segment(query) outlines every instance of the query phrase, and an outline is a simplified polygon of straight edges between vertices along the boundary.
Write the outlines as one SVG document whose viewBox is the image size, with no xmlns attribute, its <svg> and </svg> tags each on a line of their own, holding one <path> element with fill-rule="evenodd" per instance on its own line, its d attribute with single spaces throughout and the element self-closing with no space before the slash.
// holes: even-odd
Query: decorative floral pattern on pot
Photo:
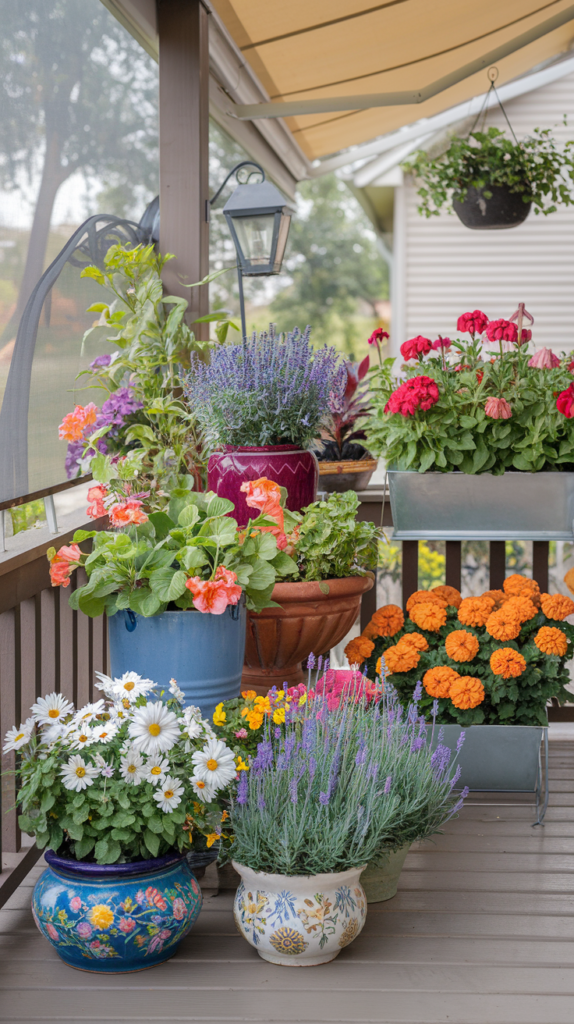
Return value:
<svg viewBox="0 0 574 1024">
<path fill-rule="evenodd" d="M 168 959 L 173 955 L 181 939 L 189 932 L 201 909 L 202 897 L 200 887 L 184 858 L 166 869 L 139 874 L 123 875 L 116 873 L 115 877 L 81 877 L 82 862 L 75 862 L 73 874 L 50 867 L 43 873 L 34 890 L 32 905 L 34 919 L 39 929 L 54 947 L 62 959 L 69 965 L 90 971 L 116 973 L 142 970 Z M 120 865 L 119 868 L 129 869 L 130 865 Z M 93 864 L 83 866 L 93 868 Z"/>
<path fill-rule="evenodd" d="M 333 960 L 342 949 L 356 938 L 364 926 L 367 907 L 365 894 L 359 882 L 361 868 L 330 875 L 285 877 L 255 872 L 240 865 L 234 864 L 243 879 L 237 891 L 234 906 L 234 916 L 239 931 L 264 959 L 274 963 L 298 966 L 309 966 Z"/>
</svg>

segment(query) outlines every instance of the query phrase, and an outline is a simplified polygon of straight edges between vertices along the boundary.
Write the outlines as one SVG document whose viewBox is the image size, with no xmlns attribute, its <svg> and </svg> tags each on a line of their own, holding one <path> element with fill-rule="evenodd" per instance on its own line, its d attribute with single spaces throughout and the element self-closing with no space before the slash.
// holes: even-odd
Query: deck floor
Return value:
<svg viewBox="0 0 574 1024">
<path fill-rule="evenodd" d="M 370 907 L 363 934 L 331 964 L 299 970 L 266 964 L 237 933 L 232 916 L 233 892 L 206 890 L 203 910 L 195 928 L 171 961 L 146 973 L 101 977 L 67 968 L 36 930 L 29 909 L 31 889 L 42 867 L 35 867 L 0 913 L 0 1020 L 4 1022 L 81 1022 L 85 1024 L 123 1024 L 127 1022 L 297 1022 L 301 1024 L 373 1022 L 418 1024 L 572 1024 L 574 1020 L 574 742 L 552 742 L 550 749 L 551 798 L 545 828 L 532 828 L 532 805 L 506 803 L 510 796 L 495 803 L 470 803 L 442 836 L 410 852 L 395 899 Z"/>
</svg>

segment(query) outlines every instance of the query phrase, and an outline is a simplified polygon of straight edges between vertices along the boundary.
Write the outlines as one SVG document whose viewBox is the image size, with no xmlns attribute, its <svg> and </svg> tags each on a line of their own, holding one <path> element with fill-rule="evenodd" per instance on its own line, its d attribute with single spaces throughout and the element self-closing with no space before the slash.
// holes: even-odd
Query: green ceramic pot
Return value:
<svg viewBox="0 0 574 1024">
<path fill-rule="evenodd" d="M 410 847 L 409 843 L 387 854 L 384 862 L 378 866 L 374 862 L 370 862 L 362 873 L 360 881 L 367 898 L 367 903 L 375 903 L 388 900 L 396 896 L 399 878 Z"/>
</svg>

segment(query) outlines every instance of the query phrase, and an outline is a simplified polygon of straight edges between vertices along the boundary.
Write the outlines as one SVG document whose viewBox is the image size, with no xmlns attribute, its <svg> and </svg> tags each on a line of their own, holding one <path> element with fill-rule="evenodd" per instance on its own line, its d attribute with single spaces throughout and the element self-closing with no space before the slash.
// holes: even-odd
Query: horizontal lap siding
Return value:
<svg viewBox="0 0 574 1024">
<path fill-rule="evenodd" d="M 417 213 L 418 196 L 413 184 L 406 185 L 405 337 L 454 335 L 459 313 L 476 308 L 483 309 L 490 318 L 509 317 L 523 300 L 535 319 L 534 343 L 559 350 L 570 349 L 574 344 L 574 208 L 559 207 L 556 213 L 545 217 L 531 212 L 526 222 L 517 228 L 500 231 L 472 231 L 463 227 L 456 216 L 445 214 L 427 219 Z M 574 136 L 574 74 L 509 103 L 506 110 L 518 138 L 531 133 L 535 127 L 555 127 L 555 136 L 562 143 Z M 487 124 L 504 129 L 505 123 L 501 111 L 489 113 Z M 563 114 L 567 114 L 571 129 L 562 125 Z"/>
</svg>

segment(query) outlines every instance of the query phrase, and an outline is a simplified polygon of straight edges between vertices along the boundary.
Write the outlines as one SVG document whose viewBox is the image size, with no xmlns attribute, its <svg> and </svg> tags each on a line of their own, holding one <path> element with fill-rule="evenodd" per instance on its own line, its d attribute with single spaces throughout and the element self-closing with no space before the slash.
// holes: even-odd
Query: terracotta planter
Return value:
<svg viewBox="0 0 574 1024">
<path fill-rule="evenodd" d="M 340 493 L 350 490 L 360 491 L 367 487 L 377 466 L 377 460 L 370 458 L 357 460 L 327 461 L 319 461 L 319 491 L 335 492 Z"/>
<path fill-rule="evenodd" d="M 320 582 L 288 582 L 275 584 L 271 598 L 282 607 L 268 608 L 257 614 L 248 612 L 245 664 L 241 685 L 265 694 L 273 685 L 297 685 L 305 679 L 301 663 L 312 652 L 319 654 L 327 652 L 344 638 L 359 614 L 362 595 L 373 587 L 374 575 L 360 576 L 325 581 L 330 591 L 323 594 Z"/>
<path fill-rule="evenodd" d="M 233 501 L 235 508 L 233 515 L 240 526 L 246 525 L 248 519 L 256 517 L 256 510 L 248 508 L 240 488 L 243 482 L 266 477 L 284 487 L 288 492 L 286 507 L 292 511 L 299 511 L 316 500 L 319 473 L 317 459 L 313 452 L 302 449 L 296 445 L 259 446 L 227 446 L 211 455 L 208 464 L 208 489 L 215 491 L 218 495 Z"/>
</svg>

